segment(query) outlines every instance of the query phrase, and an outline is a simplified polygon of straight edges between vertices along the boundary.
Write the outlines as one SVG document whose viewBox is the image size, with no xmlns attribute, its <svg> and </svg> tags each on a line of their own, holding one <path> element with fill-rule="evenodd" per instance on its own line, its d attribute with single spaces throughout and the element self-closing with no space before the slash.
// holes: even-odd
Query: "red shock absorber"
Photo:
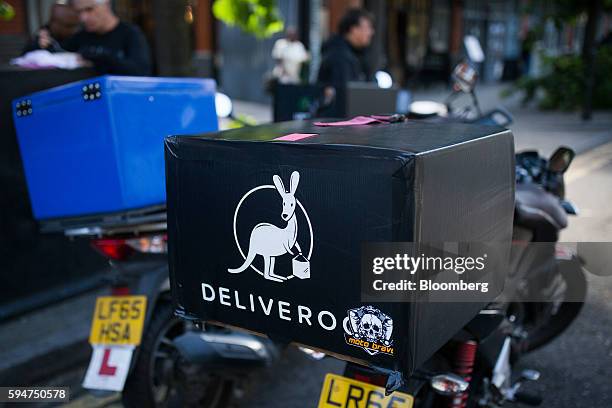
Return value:
<svg viewBox="0 0 612 408">
<path fill-rule="evenodd" d="M 475 362 L 477 347 L 477 343 L 473 339 L 459 343 L 457 346 L 453 362 L 453 369 L 456 374 L 464 378 L 466 382 L 470 383 Z M 451 398 L 449 408 L 466 408 L 469 395 L 469 387 L 468 390 L 456 396 Z"/>
</svg>

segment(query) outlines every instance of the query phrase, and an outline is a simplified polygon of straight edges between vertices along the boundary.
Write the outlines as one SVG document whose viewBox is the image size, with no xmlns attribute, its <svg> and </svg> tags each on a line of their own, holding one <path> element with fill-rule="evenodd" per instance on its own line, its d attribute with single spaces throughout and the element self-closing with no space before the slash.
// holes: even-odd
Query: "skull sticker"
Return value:
<svg viewBox="0 0 612 408">
<path fill-rule="evenodd" d="M 382 323 L 379 318 L 375 315 L 370 313 L 366 313 L 362 318 L 359 324 L 359 328 L 358 329 L 359 335 L 365 338 L 370 341 L 375 341 L 382 337 Z"/>
<path fill-rule="evenodd" d="M 362 307 L 348 310 L 348 316 L 343 320 L 343 325 L 345 332 L 345 341 L 350 345 L 362 348 L 371 355 L 381 352 L 387 354 L 393 355 L 392 339 L 393 321 L 389 316 L 372 306 L 362 306 Z"/>
</svg>

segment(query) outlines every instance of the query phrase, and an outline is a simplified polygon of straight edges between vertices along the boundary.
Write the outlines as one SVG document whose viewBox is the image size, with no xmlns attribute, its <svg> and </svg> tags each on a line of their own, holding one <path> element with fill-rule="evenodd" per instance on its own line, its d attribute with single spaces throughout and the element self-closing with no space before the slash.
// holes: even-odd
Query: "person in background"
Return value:
<svg viewBox="0 0 612 408">
<path fill-rule="evenodd" d="M 363 61 L 363 51 L 370 45 L 374 32 L 374 19 L 370 13 L 362 9 L 350 9 L 341 19 L 338 26 L 338 34 L 329 39 L 322 47 L 322 60 L 318 75 L 318 82 L 322 84 L 337 88 L 346 86 L 347 81 L 366 81 L 371 80 L 369 72 Z"/>
<path fill-rule="evenodd" d="M 522 40 L 521 47 L 521 52 L 522 74 L 525 75 L 529 75 L 531 69 L 532 55 L 537 39 L 537 34 L 533 29 L 529 29 Z"/>
<path fill-rule="evenodd" d="M 600 48 L 603 47 L 612 47 L 612 31 L 609 31 L 601 40 L 598 45 Z"/>
<path fill-rule="evenodd" d="M 79 53 L 84 59 L 91 61 L 96 70 L 103 74 L 130 75 L 151 75 L 151 64 L 149 48 L 143 33 L 134 25 L 121 21 L 113 12 L 110 5 L 110 0 L 72 0 L 71 5 L 77 13 L 83 26 L 82 30 L 64 42 L 65 50 Z"/>
<path fill-rule="evenodd" d="M 75 10 L 67 4 L 67 1 L 58 1 L 51 6 L 49 22 L 40 29 L 32 40 L 25 47 L 22 54 L 38 49 L 45 49 L 51 52 L 64 52 L 64 42 L 78 31 L 80 26 L 79 17 Z"/>
<path fill-rule="evenodd" d="M 309 56 L 304 46 L 298 39 L 297 31 L 291 27 L 285 31 L 285 38 L 281 38 L 276 41 L 272 50 L 272 56 L 275 60 L 276 64 L 272 72 L 274 78 L 281 84 L 296 84 L 300 83 L 300 75 L 302 64 L 308 60 Z"/>
</svg>

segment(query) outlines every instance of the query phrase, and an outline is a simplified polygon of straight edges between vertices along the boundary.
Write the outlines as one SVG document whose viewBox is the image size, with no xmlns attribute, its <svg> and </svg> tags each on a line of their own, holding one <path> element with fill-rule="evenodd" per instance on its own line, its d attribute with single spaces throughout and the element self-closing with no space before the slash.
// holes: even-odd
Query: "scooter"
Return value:
<svg viewBox="0 0 612 408">
<path fill-rule="evenodd" d="M 198 327 L 175 316 L 171 300 L 167 254 L 166 215 L 165 206 L 144 211 L 124 212 L 65 230 L 64 234 L 71 238 L 89 240 L 93 248 L 108 260 L 110 272 L 107 278 L 111 294 L 110 301 L 137 297 L 146 300 L 138 305 L 138 309 L 143 312 L 141 319 L 142 333 L 140 342 L 134 349 L 131 359 L 119 364 L 129 364 L 127 378 L 122 389 L 122 403 L 129 407 L 178 406 L 193 405 L 211 407 L 227 407 L 239 392 L 245 377 L 260 368 L 268 366 L 278 355 L 276 346 L 266 339 L 208 324 Z M 223 127 L 233 127 L 246 125 L 242 120 L 234 116 L 231 100 L 225 94 L 216 94 L 217 112 Z M 97 324 L 97 312 L 91 325 Z M 95 394 L 108 394 L 97 390 Z"/>
<path fill-rule="evenodd" d="M 577 255 L 557 245 L 560 230 L 567 226 L 567 215 L 577 215 L 577 208 L 565 198 L 563 175 L 572 162 L 574 151 L 562 146 L 547 160 L 534 151 L 523 152 L 516 155 L 516 198 L 511 270 L 505 290 L 498 300 L 483 310 L 450 341 L 444 346 L 414 375 L 397 389 L 413 396 L 414 407 L 465 407 L 469 406 L 498 407 L 505 403 L 516 402 L 535 406 L 541 404 L 542 397 L 521 392 L 523 382 L 539 380 L 540 372 L 526 369 L 518 375 L 512 372 L 512 365 L 523 355 L 548 343 L 561 334 L 577 318 L 586 297 L 587 286 L 582 263 Z M 444 104 L 428 101 L 413 101 L 409 118 L 433 121 L 452 121 L 485 125 L 508 126 L 513 119 L 505 109 L 499 108 L 482 113 L 474 90 L 477 77 L 476 70 L 467 62 L 461 62 L 453 72 L 454 84 L 452 94 Z M 348 363 L 343 376 L 389 389 L 390 379 L 381 373 L 368 368 Z M 470 95 L 473 105 L 461 111 L 453 109 L 452 102 L 463 94 Z"/>
<path fill-rule="evenodd" d="M 525 382 L 538 380 L 541 374 L 534 370 L 525 370 L 518 374 L 512 372 L 512 366 L 525 354 L 533 351 L 555 339 L 577 318 L 586 297 L 587 287 L 582 263 L 578 256 L 556 245 L 559 231 L 567 226 L 567 214 L 577 215 L 577 208 L 564 198 L 563 174 L 569 166 L 574 155 L 570 149 L 561 147 L 547 160 L 533 152 L 518 153 L 516 157 L 517 188 L 511 270 L 504 292 L 497 301 L 485 308 L 450 341 L 444 346 L 412 377 L 398 389 L 414 397 L 414 407 L 498 407 L 506 403 L 519 403 L 534 406 L 542 404 L 541 396 L 522 392 L 521 387 Z M 344 373 L 345 377 L 384 387 L 388 385 L 389 378 L 371 369 L 348 363 Z"/>
<path fill-rule="evenodd" d="M 534 350 L 546 344 L 561 333 L 577 316 L 586 297 L 586 280 L 583 270 L 583 261 L 568 249 L 557 245 L 560 231 L 568 226 L 568 215 L 578 215 L 578 210 L 565 196 L 564 175 L 576 154 L 568 147 L 559 147 L 548 160 L 541 156 L 535 151 L 527 151 L 516 154 L 516 195 L 511 274 L 509 284 L 517 288 L 519 295 L 512 299 L 511 308 L 512 318 L 522 339 L 516 349 L 523 352 Z M 485 125 L 509 126 L 513 120 L 511 114 L 501 106 L 482 113 L 475 90 L 478 77 L 476 69 L 467 61 L 462 61 L 453 71 L 453 91 L 444 104 L 428 101 L 416 101 L 412 103 L 410 118 L 432 121 L 442 120 Z M 469 95 L 473 103 L 459 111 L 453 108 L 453 102 L 462 95 Z"/>
</svg>

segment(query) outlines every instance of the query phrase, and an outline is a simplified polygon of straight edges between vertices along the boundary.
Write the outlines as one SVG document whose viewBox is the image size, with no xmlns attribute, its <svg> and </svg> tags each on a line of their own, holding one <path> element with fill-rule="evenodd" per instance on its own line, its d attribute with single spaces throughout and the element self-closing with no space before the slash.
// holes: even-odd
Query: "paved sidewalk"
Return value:
<svg viewBox="0 0 612 408">
<path fill-rule="evenodd" d="M 0 335 L 0 386 L 25 386 L 29 384 L 38 384 L 50 375 L 75 367 L 80 367 L 89 360 L 91 349 L 87 342 L 96 296 L 109 293 L 106 287 L 85 293 L 39 310 L 33 311 L 1 324 Z"/>
<path fill-rule="evenodd" d="M 536 383 L 526 385 L 526 391 L 535 392 L 546 397 L 543 407 L 612 407 L 612 389 L 610 379 L 612 375 L 612 282 L 612 276 L 597 276 L 587 273 L 588 289 L 587 300 L 580 315 L 564 334 L 545 347 L 528 356 L 520 362 L 520 368 L 535 368 L 542 372 L 542 379 Z M 579 155 L 571 166 L 567 174 L 566 197 L 579 207 L 578 217 L 569 217 L 569 227 L 561 233 L 561 242 L 612 242 L 612 189 L 612 141 Z M 610 259 L 610 253 L 598 255 L 605 258 Z M 588 271 L 590 261 L 587 257 L 586 266 Z"/>
<path fill-rule="evenodd" d="M 594 148 L 608 141 L 612 141 L 612 112 L 595 112 L 593 120 L 585 122 L 581 120 L 579 111 L 574 113 L 541 111 L 532 105 L 522 106 L 520 93 L 504 99 L 499 94 L 511 85 L 508 84 L 482 85 L 476 91 L 481 106 L 484 111 L 500 106 L 506 108 L 514 117 L 514 122 L 510 127 L 515 136 L 516 150 L 535 149 L 548 156 L 559 146 L 563 145 L 573 148 L 578 154 Z M 271 107 L 267 105 L 242 101 L 234 101 L 234 113 L 243 114 L 253 117 L 259 124 L 271 122 L 272 118 Z M 412 100 L 429 100 L 444 102 L 449 93 L 447 89 L 440 87 L 413 91 Z M 470 97 L 466 95 L 457 100 L 459 106 L 470 101 Z"/>
<path fill-rule="evenodd" d="M 518 92 L 507 98 L 501 98 L 501 92 L 509 88 L 512 84 L 485 84 L 477 87 L 476 92 L 481 109 L 485 112 L 498 107 L 503 107 L 511 113 L 515 122 L 509 127 L 513 132 L 515 139 L 516 150 L 536 149 L 546 156 L 551 154 L 558 146 L 565 145 L 580 153 L 612 140 L 612 112 L 595 112 L 593 120 L 584 122 L 580 117 L 580 112 L 541 111 L 532 103 L 526 106 L 522 105 L 522 97 Z M 412 92 L 412 100 L 430 100 L 443 103 L 451 92 L 442 86 L 428 89 L 416 90 Z M 454 106 L 458 108 L 471 104 L 471 98 L 468 94 L 457 98 Z"/>
<path fill-rule="evenodd" d="M 514 116 L 514 122 L 510 127 L 515 137 L 516 150 L 535 149 L 546 155 L 551 154 L 558 146 L 563 145 L 570 147 L 579 153 L 589 150 L 612 139 L 612 112 L 596 112 L 593 120 L 584 122 L 580 117 L 580 112 L 541 111 L 532 104 L 522 107 L 520 94 L 516 94 L 508 98 L 501 98 L 500 93 L 511 85 L 508 84 L 484 85 L 476 90 L 481 107 L 485 111 L 501 106 L 507 109 Z M 414 99 L 432 99 L 442 102 L 449 92 L 443 89 L 439 89 L 434 92 L 430 91 L 418 91 L 414 93 Z M 463 101 L 469 101 L 470 97 L 465 96 Z"/>
</svg>

